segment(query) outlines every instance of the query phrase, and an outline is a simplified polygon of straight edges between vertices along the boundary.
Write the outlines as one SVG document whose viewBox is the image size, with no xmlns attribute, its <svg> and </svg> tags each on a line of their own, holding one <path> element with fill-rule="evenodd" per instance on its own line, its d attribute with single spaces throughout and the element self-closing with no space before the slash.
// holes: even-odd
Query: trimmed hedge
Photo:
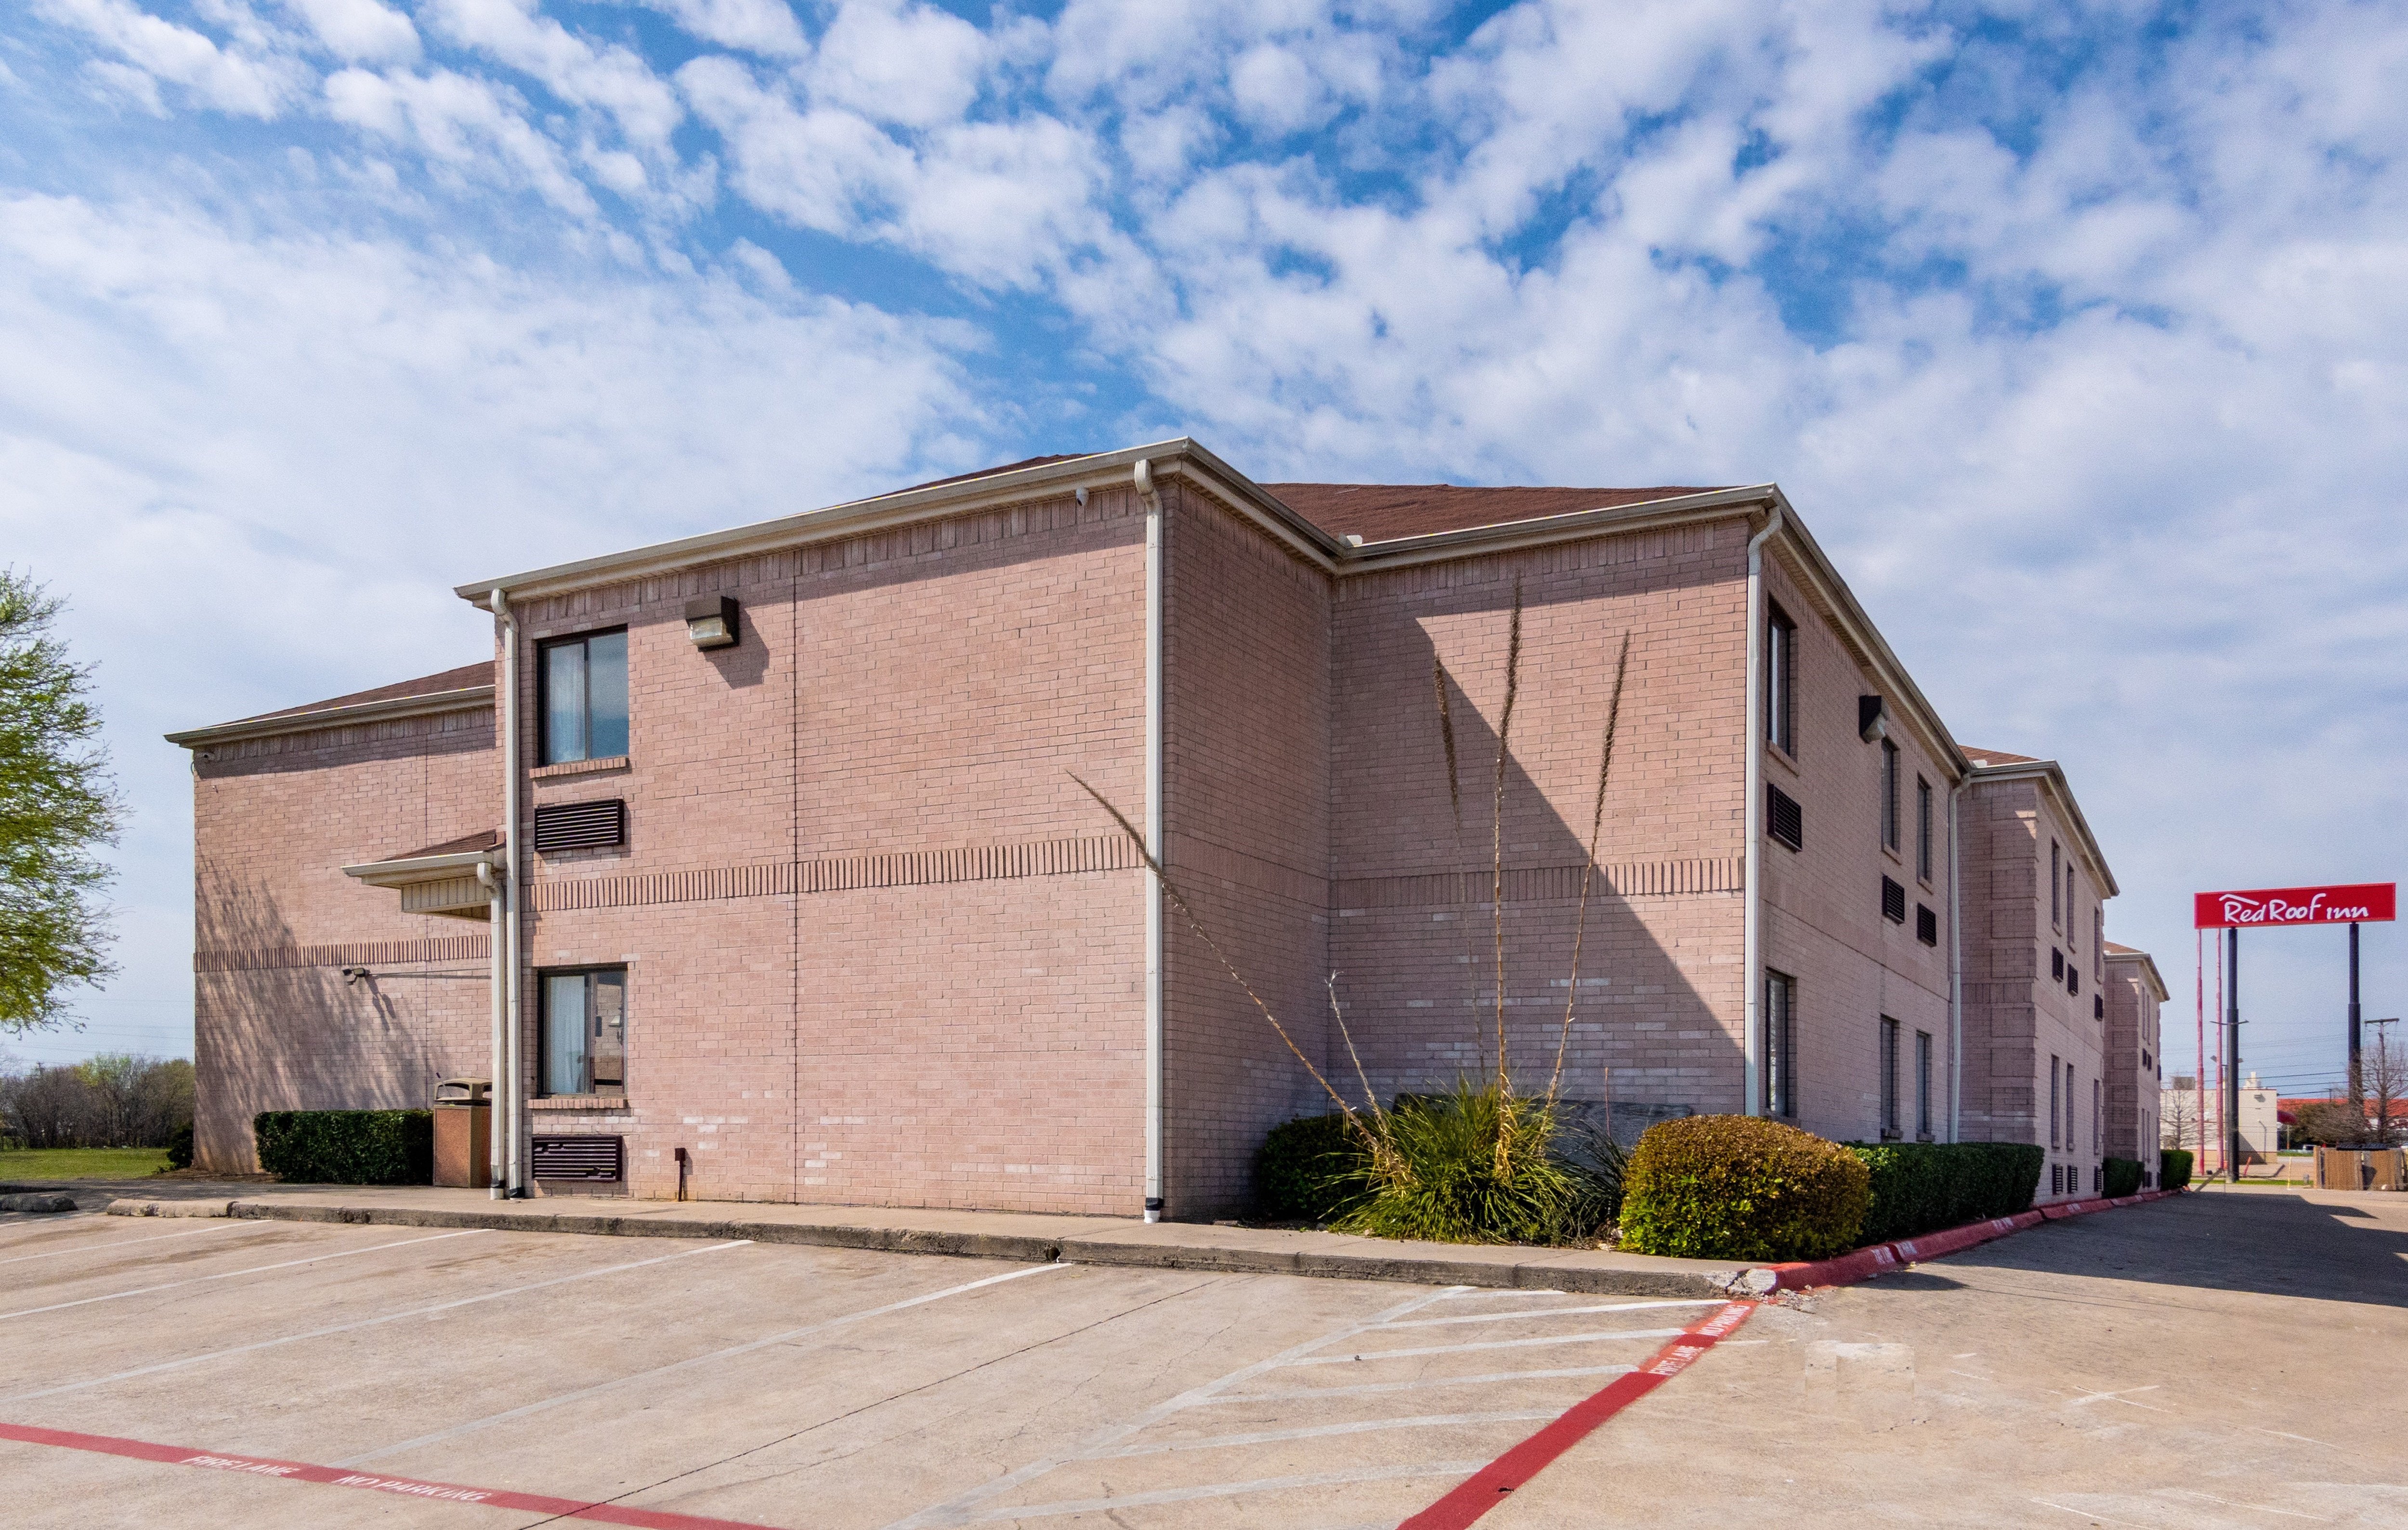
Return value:
<svg viewBox="0 0 2408 1530">
<path fill-rule="evenodd" d="M 267 1111 L 257 1114 L 253 1122 L 262 1169 L 294 1182 L 365 1184 L 428 1184 L 432 1182 L 433 1132 L 431 1110 L 380 1110 Z"/>
<path fill-rule="evenodd" d="M 1848 1149 L 1866 1164 L 1870 1174 L 1870 1206 L 1858 1237 L 1859 1246 L 1885 1242 L 1985 1219 L 2014 1215 L 2030 1208 L 2045 1161 L 2045 1150 L 2030 1145 L 2007 1143 L 1847 1143 Z"/>
<path fill-rule="evenodd" d="M 1870 1204 L 1870 1171 L 1863 1161 L 1845 1148 L 1813 1135 L 1762 1119 L 1738 1116 L 1698 1116 L 1658 1123 L 1643 1134 L 1625 1171 L 1619 1245 L 1634 1251 L 1669 1256 L 1778 1261 L 1819 1259 L 1856 1247 Z"/>
<path fill-rule="evenodd" d="M 1331 1221 L 1365 1195 L 1365 1188 L 1358 1177 L 1370 1159 L 1363 1141 L 1346 1130 L 1344 1115 L 1335 1112 L 1297 1118 L 1273 1128 L 1258 1151 L 1255 1163 L 1256 1197 L 1263 1215 L 1268 1220 L 1322 1223 Z"/>
<path fill-rule="evenodd" d="M 2103 1160 L 2103 1194 L 2111 1198 L 2131 1195 L 2140 1193 L 2144 1167 L 2140 1161 L 2110 1156 Z"/>
<path fill-rule="evenodd" d="M 2193 1167 L 2193 1155 L 2189 1150 L 2178 1149 L 2161 1150 L 2160 1157 L 2159 1188 L 2170 1190 L 2186 1188 L 2191 1181 Z"/>
</svg>

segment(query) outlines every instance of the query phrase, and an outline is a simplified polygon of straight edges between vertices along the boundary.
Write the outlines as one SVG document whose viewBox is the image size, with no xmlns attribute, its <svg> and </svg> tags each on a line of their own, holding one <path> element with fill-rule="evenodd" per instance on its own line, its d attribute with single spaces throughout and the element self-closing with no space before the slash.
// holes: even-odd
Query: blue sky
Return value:
<svg viewBox="0 0 2408 1530">
<path fill-rule="evenodd" d="M 2064 760 L 2124 887 L 2110 933 L 2153 951 L 2186 994 L 2189 890 L 2399 876 L 2408 749 L 2408 539 L 2400 536 L 2408 400 L 2408 17 L 2401 5 L 1592 5 L 1071 4 L 1034 8 L 753 0 L 31 0 L 0 19 L 0 551 L 76 603 L 69 636 L 94 661 L 133 821 L 122 850 L 122 977 L 84 1004 L 85 1033 L 7 1043 L 22 1059 L 189 1045 L 189 780 L 162 733 L 452 665 L 487 652 L 487 626 L 447 593 L 457 580 L 806 508 L 990 462 L 1191 433 L 1256 477 L 1516 483 L 1782 482 L 1964 741 Z M 2250 1057 L 2285 1081 L 2319 1082 L 2338 1065 L 2339 936 L 2305 933 L 2252 944 Z M 2368 938 L 2371 1012 L 2401 1009 L 2408 950 L 2388 928 Z"/>
</svg>

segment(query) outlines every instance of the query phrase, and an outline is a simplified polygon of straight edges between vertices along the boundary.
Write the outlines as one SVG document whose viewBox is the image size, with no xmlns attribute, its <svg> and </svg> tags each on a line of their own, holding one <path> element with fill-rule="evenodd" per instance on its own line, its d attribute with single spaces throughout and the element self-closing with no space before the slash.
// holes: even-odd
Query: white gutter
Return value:
<svg viewBox="0 0 2408 1530">
<path fill-rule="evenodd" d="M 1163 865 L 1163 756 L 1164 682 L 1163 625 L 1164 522 L 1160 496 L 1154 484 L 1150 460 L 1140 458 L 1133 466 L 1134 488 L 1145 506 L 1145 834 L 1147 850 L 1157 866 Z M 1142 879 L 1145 892 L 1145 1223 L 1158 1223 L 1165 1212 L 1165 1077 L 1163 893 L 1151 875 Z"/>
<path fill-rule="evenodd" d="M 509 911 L 508 879 L 491 860 L 480 859 L 477 865 L 477 879 L 490 897 L 489 932 L 491 1017 L 491 1079 L 496 1087 L 503 1076 L 508 1028 L 509 973 L 502 937 Z M 504 1199 L 506 1172 L 503 1135 L 498 1129 L 489 1086 L 488 1119 L 488 1179 L 490 1198 Z"/>
<path fill-rule="evenodd" d="M 1961 913 L 1962 891 L 1959 853 L 1959 808 L 1961 794 L 1971 777 L 1964 776 L 1952 784 L 1948 803 L 1948 853 L 1950 946 L 1949 957 L 1950 1056 L 1948 1142 L 1961 1141 L 1961 1111 L 1963 1025 Z"/>
<path fill-rule="evenodd" d="M 1764 1065 L 1759 1039 L 1762 986 L 1761 914 L 1763 758 L 1762 673 L 1764 662 L 1765 593 L 1763 585 L 1762 547 L 1784 523 L 1782 507 L 1774 502 L 1763 526 L 1746 543 L 1746 687 L 1743 751 L 1744 770 L 1743 1005 L 1744 1115 L 1758 1115 Z"/>
<path fill-rule="evenodd" d="M 502 978 L 503 1044 L 497 1051 L 494 1084 L 496 1135 L 501 1136 L 504 1170 L 495 1186 L 504 1198 L 523 1196 L 523 1022 L 521 1014 L 520 901 L 510 894 L 519 879 L 521 859 L 518 720 L 518 626 L 505 593 L 498 587 L 490 593 L 489 605 L 496 618 L 504 649 L 496 696 L 505 795 L 503 854 L 505 868 L 497 972 Z"/>
</svg>

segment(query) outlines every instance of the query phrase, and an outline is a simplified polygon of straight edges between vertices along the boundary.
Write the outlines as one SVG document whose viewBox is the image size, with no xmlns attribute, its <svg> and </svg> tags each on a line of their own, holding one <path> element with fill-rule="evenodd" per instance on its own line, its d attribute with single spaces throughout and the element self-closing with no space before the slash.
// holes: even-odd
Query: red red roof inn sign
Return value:
<svg viewBox="0 0 2408 1530">
<path fill-rule="evenodd" d="M 2195 928 L 2216 929 L 2386 922 L 2396 920 L 2396 883 L 2373 883 L 2206 893 L 2195 894 Z"/>
</svg>

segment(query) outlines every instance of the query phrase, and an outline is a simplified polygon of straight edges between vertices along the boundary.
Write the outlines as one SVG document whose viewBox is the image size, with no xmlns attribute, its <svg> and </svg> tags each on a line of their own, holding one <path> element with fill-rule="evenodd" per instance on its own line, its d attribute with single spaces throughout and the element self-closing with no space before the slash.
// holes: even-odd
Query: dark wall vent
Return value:
<svg viewBox="0 0 2408 1530">
<path fill-rule="evenodd" d="M 2080 986 L 2078 966 L 2068 965 L 2067 974 L 2067 982 L 2070 994 L 2078 996 Z"/>
<path fill-rule="evenodd" d="M 621 846 L 625 843 L 626 807 L 622 799 L 602 800 L 538 807 L 534 815 L 534 849 L 539 853 L 552 853 L 570 850 Z"/>
<path fill-rule="evenodd" d="M 2064 957 L 2061 949 L 2052 947 L 2052 975 L 2055 979 L 2060 980 L 2064 979 L 2066 970 Z"/>
<path fill-rule="evenodd" d="M 536 1136 L 532 1139 L 533 1172 L 536 1180 L 615 1182 L 623 1178 L 624 1139 L 616 1136 Z"/>
<path fill-rule="evenodd" d="M 1802 851 L 1802 810 L 1799 803 L 1777 786 L 1767 783 L 1768 801 L 1767 822 L 1770 836 L 1794 851 Z"/>
<path fill-rule="evenodd" d="M 2103 1021 L 2104 1017 L 2104 1010 L 2103 994 L 2094 995 L 2094 1019 Z M 2146 1054 L 2143 1053 L 2144 1066 L 2146 1065 Z"/>
<path fill-rule="evenodd" d="M 1928 906 L 1918 904 L 1916 908 L 1916 937 L 1922 944 L 1936 947 L 1938 938 L 1938 923 L 1935 911 Z"/>
<path fill-rule="evenodd" d="M 1893 922 L 1903 923 L 1906 916 L 1906 894 L 1902 884 L 1885 875 L 1881 882 L 1882 917 Z"/>
</svg>

